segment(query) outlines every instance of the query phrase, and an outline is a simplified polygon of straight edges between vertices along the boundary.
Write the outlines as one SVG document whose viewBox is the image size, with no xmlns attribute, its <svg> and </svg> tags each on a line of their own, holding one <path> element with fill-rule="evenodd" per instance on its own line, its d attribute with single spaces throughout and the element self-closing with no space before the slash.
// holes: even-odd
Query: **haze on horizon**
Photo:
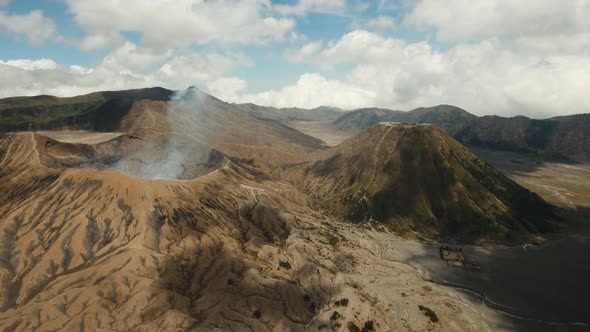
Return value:
<svg viewBox="0 0 590 332">
<path fill-rule="evenodd" d="M 561 1 L 557 0 L 415 0 L 348 1 L 344 0 L 248 1 L 154 0 L 147 7 L 144 1 L 43 0 L 35 1 L 0 0 L 0 76 L 0 97 L 46 94 L 69 96 L 97 91 L 162 86 L 178 90 L 193 85 L 226 101 L 282 107 L 312 108 L 323 105 L 349 109 L 372 106 L 406 110 L 422 106 L 453 104 L 476 114 L 520 115 L 543 117 L 590 112 L 590 75 L 590 0 Z"/>
</svg>

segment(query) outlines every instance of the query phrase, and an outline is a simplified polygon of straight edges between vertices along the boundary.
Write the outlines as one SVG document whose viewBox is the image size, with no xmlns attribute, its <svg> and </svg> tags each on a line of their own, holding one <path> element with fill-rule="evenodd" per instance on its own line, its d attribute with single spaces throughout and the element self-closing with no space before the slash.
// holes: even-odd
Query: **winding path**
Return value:
<svg viewBox="0 0 590 332">
<path fill-rule="evenodd" d="M 547 320 L 541 319 L 525 314 L 519 312 L 512 308 L 496 303 L 491 300 L 483 293 L 475 289 L 465 286 L 445 281 L 439 281 L 431 279 L 426 279 L 424 280 L 438 285 L 466 291 L 478 297 L 484 304 L 493 309 L 518 319 L 534 321 L 539 323 L 562 327 L 580 326 L 590 328 L 590 322 L 581 322 L 562 320 Z"/>
</svg>

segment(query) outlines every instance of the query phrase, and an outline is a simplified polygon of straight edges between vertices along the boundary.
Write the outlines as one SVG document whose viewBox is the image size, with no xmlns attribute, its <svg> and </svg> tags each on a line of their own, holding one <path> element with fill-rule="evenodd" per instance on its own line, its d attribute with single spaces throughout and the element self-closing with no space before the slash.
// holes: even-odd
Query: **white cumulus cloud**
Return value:
<svg viewBox="0 0 590 332">
<path fill-rule="evenodd" d="M 567 39 L 571 36 L 585 36 L 590 30 L 590 0 L 571 0 L 567 1 L 553 0 L 420 0 L 405 20 L 406 25 L 422 28 L 432 28 L 440 41 L 453 42 L 476 41 L 492 38 L 498 38 L 512 40 L 519 40 L 528 44 L 543 43 L 543 38 L 558 38 Z"/>
<path fill-rule="evenodd" d="M 100 90 L 114 90 L 158 85 L 175 89 L 194 85 L 224 100 L 232 102 L 248 102 L 281 107 L 314 107 L 325 105 L 348 109 L 375 106 L 409 110 L 416 107 L 443 104 L 457 105 L 475 114 L 526 115 L 535 117 L 590 112 L 590 75 L 590 0 L 424 0 L 395 2 L 379 1 L 377 17 L 347 17 L 354 11 L 366 13 L 367 2 L 358 3 L 341 0 L 300 0 L 290 5 L 277 5 L 268 0 L 151 0 L 148 7 L 143 0 L 64 0 L 75 21 L 84 32 L 79 44 L 86 49 L 114 47 L 97 65 L 81 67 L 74 64 L 59 64 L 50 59 L 0 59 L 0 96 L 46 94 L 71 95 Z M 306 70 L 294 74 L 292 83 L 256 91 L 248 90 L 248 80 L 235 74 L 239 71 L 256 79 L 256 70 L 240 70 L 240 66 L 252 66 L 254 61 L 241 53 L 240 47 L 263 44 L 270 41 L 280 41 L 271 48 L 264 44 L 264 52 L 256 52 L 261 70 L 274 70 L 294 62 Z M 55 24 L 38 10 L 22 16 L 0 12 L 0 28 L 34 44 L 57 36 Z M 307 37 L 294 29 L 296 20 L 307 20 L 310 12 L 330 13 L 360 24 L 348 24 L 349 31 L 330 41 L 315 40 L 320 36 L 306 30 Z M 263 64 L 265 57 L 283 53 L 284 64 Z M 138 32 L 141 40 L 135 43 L 126 39 L 126 32 Z M 407 13 L 405 17 L 391 16 L 391 7 Z M 411 29 L 425 30 L 422 40 L 419 33 Z M 388 35 L 395 28 L 395 38 Z"/>
<path fill-rule="evenodd" d="M 285 58 L 290 62 L 296 63 L 301 61 L 306 60 L 315 55 L 321 50 L 323 43 L 322 41 L 313 41 L 315 42 L 310 42 L 304 45 L 298 49 L 292 50 L 287 50 L 285 53 Z"/>
<path fill-rule="evenodd" d="M 141 34 L 143 47 L 164 50 L 195 44 L 214 43 L 235 43 L 239 44 L 260 43 L 270 40 L 280 40 L 295 27 L 295 23 L 293 19 L 269 15 L 271 4 L 266 0 L 216 0 L 212 1 L 194 0 L 151 0 L 148 6 L 144 0 L 112 0 L 106 1 L 84 0 L 65 0 L 76 22 L 85 30 L 87 35 L 81 42 L 81 46 L 87 49 L 98 48 L 123 43 L 123 32 L 137 32 Z"/>
<path fill-rule="evenodd" d="M 10 66 L 29 71 L 34 70 L 51 70 L 57 68 L 57 64 L 52 60 L 48 59 L 40 59 L 36 60 L 26 59 L 19 59 L 15 60 L 11 60 L 5 61 L 0 60 L 0 65 Z"/>
<path fill-rule="evenodd" d="M 535 117 L 590 112 L 590 101 L 585 97 L 590 88 L 590 77 L 584 73 L 590 72 L 590 58 L 586 56 L 546 56 L 523 54 L 506 48 L 497 40 L 482 41 L 477 43 L 460 43 L 444 51 L 437 51 L 427 42 L 410 43 L 363 30 L 355 30 L 332 42 L 319 52 L 318 61 L 326 67 L 336 68 L 340 65 L 354 66 L 343 81 L 330 80 L 317 73 L 304 75 L 295 84 L 267 92 L 244 96 L 244 100 L 263 104 L 283 107 L 287 106 L 314 107 L 320 105 L 336 106 L 348 109 L 359 107 L 377 106 L 408 110 L 418 107 L 447 103 L 462 107 L 476 114 L 491 114 L 510 115 L 525 114 Z"/>
<path fill-rule="evenodd" d="M 309 73 L 301 75 L 294 85 L 284 87 L 277 91 L 273 90 L 254 94 L 246 94 L 241 97 L 241 102 L 249 102 L 264 105 L 270 105 L 278 107 L 291 107 L 314 108 L 322 105 L 339 107 L 349 109 L 361 107 L 371 104 L 375 97 L 375 93 L 357 86 L 334 80 L 330 80 L 317 73 Z"/>
<path fill-rule="evenodd" d="M 395 20 L 391 17 L 389 16 L 379 15 L 367 21 L 367 27 L 377 29 L 390 29 L 395 27 L 396 25 Z"/>
<path fill-rule="evenodd" d="M 12 34 L 17 37 L 24 37 L 29 42 L 33 44 L 40 44 L 48 39 L 56 37 L 56 26 L 52 19 L 47 17 L 39 10 L 34 10 L 26 14 L 22 15 L 14 14 L 10 14 L 0 11 L 0 31 L 4 30 Z"/>
<path fill-rule="evenodd" d="M 249 65 L 248 59 L 240 55 L 226 55 L 211 53 L 206 54 L 190 53 L 185 55 L 175 54 L 158 55 L 131 43 L 126 43 L 106 56 L 104 60 L 91 68 L 73 65 L 61 65 L 49 59 L 21 59 L 0 61 L 0 97 L 47 94 L 61 96 L 70 96 L 104 90 L 113 90 L 159 86 L 175 89 L 182 89 L 195 84 L 201 89 L 228 101 L 236 101 L 240 93 L 246 86 L 246 82 L 227 73 L 236 65 Z"/>
<path fill-rule="evenodd" d="M 301 15 L 305 15 L 309 12 L 332 13 L 343 13 L 347 6 L 346 0 L 299 0 L 293 5 L 275 5 L 274 9 L 283 14 Z"/>
</svg>

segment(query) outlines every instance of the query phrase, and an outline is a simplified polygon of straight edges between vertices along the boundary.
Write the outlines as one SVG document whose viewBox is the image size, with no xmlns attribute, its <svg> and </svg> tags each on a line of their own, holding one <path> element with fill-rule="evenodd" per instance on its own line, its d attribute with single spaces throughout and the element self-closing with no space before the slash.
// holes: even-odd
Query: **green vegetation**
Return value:
<svg viewBox="0 0 590 332">
<path fill-rule="evenodd" d="M 428 238 L 449 239 L 470 242 L 486 241 L 505 242 L 516 242 L 525 238 L 527 233 L 549 232 L 556 231 L 547 220 L 553 216 L 551 207 L 535 194 L 521 187 L 490 165 L 479 159 L 465 147 L 453 139 L 444 131 L 434 126 L 376 125 L 335 148 L 331 155 L 306 167 L 306 173 L 320 183 L 314 188 L 326 188 L 326 192 L 317 195 L 317 205 L 337 216 L 355 223 L 374 221 L 382 224 L 401 234 L 419 234 Z M 326 234 L 329 244 L 337 245 L 339 241 L 336 234 Z"/>
<path fill-rule="evenodd" d="M 340 320 L 344 318 L 342 315 L 341 315 L 336 311 L 335 310 L 330 318 L 330 321 L 333 327 L 337 328 L 341 327 L 341 323 Z"/>
<path fill-rule="evenodd" d="M 590 135 L 588 129 L 590 118 L 587 114 L 581 114 L 541 120 L 532 119 L 522 116 L 507 118 L 496 116 L 488 116 L 478 117 L 454 106 L 448 105 L 439 105 L 434 107 L 420 108 L 407 112 L 371 108 L 361 109 L 346 113 L 332 122 L 335 127 L 344 130 L 356 131 L 367 128 L 379 122 L 426 123 L 434 124 L 446 130 L 456 139 L 464 144 L 485 147 L 500 150 L 528 153 L 545 157 L 559 159 L 590 160 Z"/>
<path fill-rule="evenodd" d="M 330 319 L 331 321 L 332 319 L 332 321 L 341 319 L 343 317 L 337 312 L 339 311 L 334 311 Z"/>
<path fill-rule="evenodd" d="M 429 318 L 432 323 L 437 323 L 439 319 L 434 311 L 427 307 L 422 305 L 418 305 L 419 309 L 423 314 Z"/>
<path fill-rule="evenodd" d="M 341 299 L 336 301 L 335 304 L 338 308 L 338 306 L 342 306 L 344 307 L 348 306 L 349 301 L 348 298 L 343 298 Z"/>
<path fill-rule="evenodd" d="M 339 244 L 344 241 L 345 241 L 345 238 L 337 232 L 335 230 L 333 231 L 325 231 L 322 233 L 326 238 L 327 241 L 330 245 L 335 246 Z"/>
<path fill-rule="evenodd" d="M 422 108 L 418 108 L 408 112 L 385 109 L 373 108 L 365 108 L 346 113 L 337 119 L 333 121 L 334 126 L 343 130 L 357 130 L 367 128 L 379 122 L 423 123 L 431 123 L 446 129 L 453 134 L 465 127 L 474 119 L 478 118 L 460 108 L 450 105 L 439 105 L 434 107 Z"/>
<path fill-rule="evenodd" d="M 262 315 L 261 311 L 258 309 L 256 309 L 253 313 L 252 317 L 256 319 L 260 319 Z"/>
<path fill-rule="evenodd" d="M 371 320 L 367 321 L 366 321 L 362 330 L 363 331 L 374 331 L 374 322 Z"/>
<path fill-rule="evenodd" d="M 359 327 L 353 322 L 349 322 L 347 325 L 349 331 L 352 332 L 359 332 L 361 331 Z"/>
<path fill-rule="evenodd" d="M 51 96 L 21 97 L 0 99 L 0 132 L 63 128 L 67 127 L 71 129 L 84 129 L 104 131 L 116 129 L 121 119 L 125 116 L 132 106 L 133 102 L 145 99 L 167 101 L 174 92 L 161 88 L 144 89 L 107 92 L 99 92 L 86 95 L 68 98 L 59 98 Z"/>
<path fill-rule="evenodd" d="M 354 322 L 349 322 L 347 326 L 349 331 L 352 332 L 366 332 L 375 331 L 374 324 L 375 323 L 371 320 L 369 320 L 365 322 L 363 327 L 362 329 L 357 326 Z"/>
<path fill-rule="evenodd" d="M 292 268 L 291 264 L 287 261 L 281 261 L 283 260 L 279 261 L 279 265 L 282 269 L 283 268 L 287 270 L 290 270 Z"/>
</svg>

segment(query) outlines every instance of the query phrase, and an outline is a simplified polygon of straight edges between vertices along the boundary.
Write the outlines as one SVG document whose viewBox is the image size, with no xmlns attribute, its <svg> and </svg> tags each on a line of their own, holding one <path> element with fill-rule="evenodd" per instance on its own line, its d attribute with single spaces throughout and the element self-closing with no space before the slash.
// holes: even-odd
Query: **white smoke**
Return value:
<svg viewBox="0 0 590 332">
<path fill-rule="evenodd" d="M 193 178 L 199 175 L 210 166 L 208 162 L 211 157 L 222 157 L 216 155 L 205 145 L 200 143 L 198 136 L 199 124 L 204 99 L 206 95 L 194 87 L 190 87 L 185 90 L 178 91 L 173 95 L 168 103 L 165 121 L 167 130 L 163 132 L 152 132 L 146 131 L 147 136 L 145 142 L 140 150 L 117 162 L 111 169 L 137 176 L 153 179 L 186 179 Z"/>
</svg>

